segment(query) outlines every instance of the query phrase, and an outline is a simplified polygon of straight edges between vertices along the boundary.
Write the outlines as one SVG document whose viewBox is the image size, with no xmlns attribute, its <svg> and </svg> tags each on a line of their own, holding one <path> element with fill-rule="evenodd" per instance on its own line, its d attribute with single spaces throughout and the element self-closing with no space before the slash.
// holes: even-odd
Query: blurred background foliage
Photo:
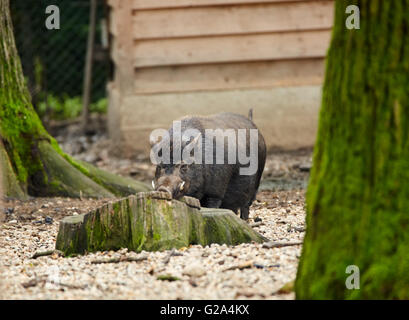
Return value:
<svg viewBox="0 0 409 320">
<path fill-rule="evenodd" d="M 43 120 L 52 119 L 60 120 L 74 118 L 80 115 L 82 108 L 82 96 L 86 49 L 89 25 L 89 15 L 90 5 L 89 0 L 43 0 L 34 2 L 25 0 L 14 0 L 10 2 L 16 41 L 28 87 L 30 91 L 35 109 Z M 108 48 L 102 44 L 103 22 L 108 13 L 103 0 L 99 0 L 98 4 L 94 59 L 92 81 L 92 95 L 90 111 L 103 113 L 107 110 L 106 84 L 110 77 L 111 69 Z M 48 30 L 45 26 L 45 21 L 48 16 L 45 12 L 47 5 L 57 5 L 60 10 L 60 30 Z"/>
</svg>

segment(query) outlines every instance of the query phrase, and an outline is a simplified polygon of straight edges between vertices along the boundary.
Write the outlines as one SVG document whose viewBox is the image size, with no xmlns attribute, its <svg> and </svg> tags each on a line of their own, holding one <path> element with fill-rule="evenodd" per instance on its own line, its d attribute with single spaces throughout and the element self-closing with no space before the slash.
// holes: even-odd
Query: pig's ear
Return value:
<svg viewBox="0 0 409 320">
<path fill-rule="evenodd" d="M 181 163 L 180 165 L 180 169 L 179 169 L 182 174 L 185 174 L 187 172 L 189 165 L 185 163 Z"/>
</svg>

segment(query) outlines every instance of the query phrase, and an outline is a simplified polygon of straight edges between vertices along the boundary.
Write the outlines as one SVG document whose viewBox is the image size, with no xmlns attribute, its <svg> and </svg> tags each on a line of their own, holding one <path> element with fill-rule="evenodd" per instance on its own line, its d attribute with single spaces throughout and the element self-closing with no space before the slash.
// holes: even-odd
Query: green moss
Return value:
<svg viewBox="0 0 409 320">
<path fill-rule="evenodd" d="M 12 161 L 14 170 L 19 181 L 23 184 L 27 184 L 27 178 L 41 168 L 41 161 L 36 157 L 35 150 L 35 141 L 50 139 L 36 114 L 30 105 L 16 103 L 10 104 L 4 104 L 0 102 L 0 134 L 9 157 Z"/>
<path fill-rule="evenodd" d="M 169 275 L 159 275 L 158 277 L 157 275 L 157 280 L 166 281 L 172 281 L 170 282 L 181 280 L 181 279 L 175 276 Z"/>
<path fill-rule="evenodd" d="M 74 167 L 86 176 L 91 179 L 98 184 L 102 186 L 117 196 L 126 196 L 140 192 L 149 191 L 152 189 L 145 184 L 130 178 L 126 178 L 121 176 L 115 175 L 97 168 L 88 163 L 81 161 L 77 161 L 68 155 L 62 152 L 58 146 L 58 144 L 55 145 L 58 147 L 57 153 L 58 152 Z"/>
<path fill-rule="evenodd" d="M 10 26 L 2 28 L 0 36 L 2 40 L 0 46 L 0 54 L 1 76 L 2 82 L 0 86 L 0 134 L 18 180 L 24 187 L 27 183 L 28 176 L 40 168 L 39 162 L 33 153 L 34 142 L 43 139 L 48 139 L 49 137 L 41 123 L 31 104 L 30 97 L 25 85 L 20 61 L 15 46 L 13 32 L 9 15 L 5 14 L 3 23 Z"/>
<path fill-rule="evenodd" d="M 224 243 L 229 244 L 232 242 L 231 241 L 227 226 L 223 226 L 218 224 L 216 220 L 212 217 L 205 217 L 204 224 L 204 234 L 206 235 L 206 239 L 205 241 L 210 244 L 211 243 Z"/>
<path fill-rule="evenodd" d="M 147 239 L 145 235 L 145 227 L 143 222 L 145 219 L 144 203 L 140 200 L 136 200 L 134 197 L 130 203 L 129 215 L 130 233 L 130 240 L 129 249 L 139 252 L 143 250 L 142 249 Z"/>
<path fill-rule="evenodd" d="M 109 204 L 97 209 L 88 216 L 85 220 L 83 233 L 86 235 L 87 251 L 110 250 L 116 250 L 124 247 L 128 247 L 129 243 L 130 226 L 128 222 L 128 216 L 127 212 L 129 207 L 127 201 L 114 203 L 113 205 Z"/>
</svg>

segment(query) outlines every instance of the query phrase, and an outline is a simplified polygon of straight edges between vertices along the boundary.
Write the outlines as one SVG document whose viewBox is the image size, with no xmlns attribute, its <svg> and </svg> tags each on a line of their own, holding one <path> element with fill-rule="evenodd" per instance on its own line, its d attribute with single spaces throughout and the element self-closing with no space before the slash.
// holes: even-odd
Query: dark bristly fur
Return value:
<svg viewBox="0 0 409 320">
<path fill-rule="evenodd" d="M 230 209 L 237 213 L 240 208 L 240 218 L 247 220 L 249 212 L 249 207 L 255 199 L 256 194 L 264 168 L 266 156 L 266 148 L 263 136 L 258 131 L 258 165 L 257 172 L 253 175 L 240 175 L 239 171 L 240 167 L 245 167 L 238 162 L 235 164 L 227 164 L 228 146 L 227 140 L 225 143 L 225 164 L 181 164 L 159 165 L 157 167 L 154 181 L 156 190 L 167 191 L 176 199 L 184 195 L 191 196 L 199 199 L 202 207 L 223 208 Z M 182 132 L 187 129 L 194 128 L 201 132 L 202 146 L 204 146 L 205 137 L 205 129 L 233 129 L 237 132 L 238 129 L 258 129 L 252 121 L 252 110 L 250 110 L 248 118 L 234 113 L 222 113 L 206 117 L 185 117 L 181 119 Z M 238 146 L 238 152 L 245 152 L 249 156 L 249 136 L 247 133 L 247 143 L 246 150 L 239 150 L 240 146 Z M 171 141 L 173 136 L 173 128 L 169 130 Z M 203 163 L 204 163 L 204 147 L 203 148 Z M 183 190 L 180 189 L 184 181 Z"/>
</svg>

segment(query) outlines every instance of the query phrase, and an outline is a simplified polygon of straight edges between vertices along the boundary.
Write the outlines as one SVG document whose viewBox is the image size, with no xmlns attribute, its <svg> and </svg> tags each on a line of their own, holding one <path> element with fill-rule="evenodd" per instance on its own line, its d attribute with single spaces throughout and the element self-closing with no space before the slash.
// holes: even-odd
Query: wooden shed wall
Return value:
<svg viewBox="0 0 409 320">
<path fill-rule="evenodd" d="M 329 42 L 333 17 L 333 1 L 325 0 L 304 1 L 290 0 L 108 0 L 111 7 L 110 27 L 113 43 L 111 54 L 116 68 L 114 81 L 110 85 L 110 130 L 122 142 L 146 137 L 146 132 L 158 126 L 168 128 L 172 119 L 183 116 L 182 112 L 206 114 L 210 110 L 231 111 L 242 113 L 251 106 L 255 109 L 255 119 L 269 117 L 291 117 L 282 106 L 277 111 L 275 105 L 275 87 L 309 86 L 315 98 L 304 103 L 305 114 L 310 121 L 309 135 L 283 141 L 278 134 L 267 133 L 267 145 L 294 148 L 313 143 L 316 125 L 316 115 L 319 105 L 319 93 L 324 71 L 324 59 Z M 229 93 L 239 91 L 243 100 L 242 107 L 234 107 L 228 99 Z M 271 93 L 270 102 L 259 110 L 260 97 L 256 90 L 264 91 L 263 100 Z M 166 115 L 166 106 L 159 102 L 157 95 L 161 95 L 170 107 Z M 260 126 L 262 132 L 270 132 L 265 123 Z M 218 98 L 229 105 L 225 107 L 217 102 Z M 160 111 L 154 119 L 150 115 L 155 114 L 155 108 Z M 195 101 L 194 96 L 203 101 Z M 194 104 L 188 107 L 185 103 Z M 137 146 L 130 149 L 141 149 Z"/>
</svg>

